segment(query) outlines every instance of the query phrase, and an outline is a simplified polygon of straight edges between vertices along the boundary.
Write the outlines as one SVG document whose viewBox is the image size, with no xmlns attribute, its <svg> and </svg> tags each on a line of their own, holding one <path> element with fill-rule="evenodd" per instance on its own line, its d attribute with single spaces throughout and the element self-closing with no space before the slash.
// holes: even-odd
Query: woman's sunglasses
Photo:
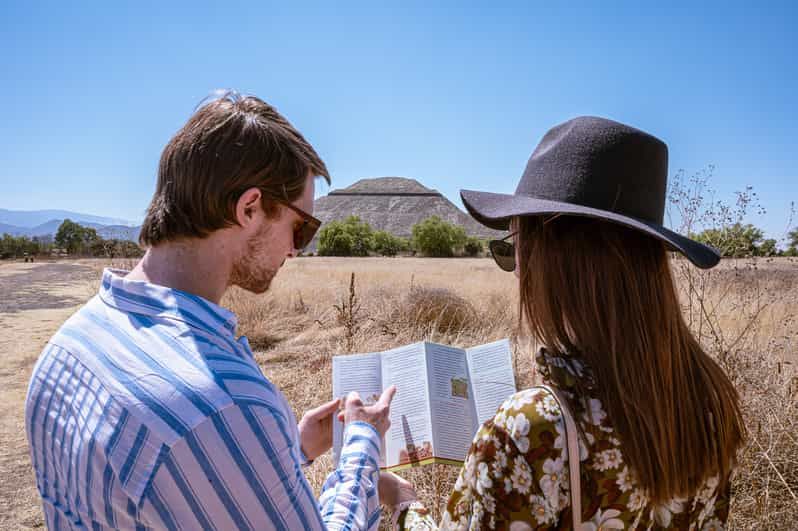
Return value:
<svg viewBox="0 0 798 531">
<path fill-rule="evenodd" d="M 494 260 L 501 269 L 508 272 L 512 272 L 516 269 L 515 252 L 515 247 L 513 243 L 508 241 L 507 240 L 518 234 L 514 232 L 500 240 L 491 240 L 489 243 L 489 249 Z"/>
<path fill-rule="evenodd" d="M 301 209 L 284 200 L 277 200 L 278 202 L 292 210 L 302 218 L 302 222 L 300 226 L 294 228 L 293 237 L 293 245 L 296 250 L 301 251 L 310 243 L 322 223 L 320 220 Z"/>
</svg>

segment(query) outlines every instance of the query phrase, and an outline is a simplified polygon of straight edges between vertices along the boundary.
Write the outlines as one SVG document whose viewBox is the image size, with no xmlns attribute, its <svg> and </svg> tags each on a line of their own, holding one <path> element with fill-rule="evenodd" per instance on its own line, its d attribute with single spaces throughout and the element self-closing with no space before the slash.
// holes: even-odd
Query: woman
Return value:
<svg viewBox="0 0 798 531">
<path fill-rule="evenodd" d="M 661 141 L 639 130 L 601 118 L 580 117 L 549 130 L 533 154 L 514 195 L 461 191 L 462 200 L 473 217 L 488 227 L 510 231 L 516 245 L 504 240 L 490 243 L 497 264 L 519 277 L 521 320 L 543 346 L 535 358 L 544 382 L 557 389 L 578 425 L 582 529 L 665 528 L 722 530 L 728 515 L 729 477 L 745 433 L 736 392 L 722 370 L 702 349 L 683 320 L 669 264 L 668 251 L 679 251 L 700 268 L 713 267 L 720 259 L 714 250 L 662 227 L 667 177 L 667 147 Z M 450 498 L 440 527 L 486 529 L 572 529 L 568 458 L 562 411 L 554 395 L 538 387 L 510 396 L 492 419 L 480 428 Z M 386 474 L 383 484 L 392 484 L 400 524 L 407 528 L 434 528 L 408 483 Z"/>
</svg>

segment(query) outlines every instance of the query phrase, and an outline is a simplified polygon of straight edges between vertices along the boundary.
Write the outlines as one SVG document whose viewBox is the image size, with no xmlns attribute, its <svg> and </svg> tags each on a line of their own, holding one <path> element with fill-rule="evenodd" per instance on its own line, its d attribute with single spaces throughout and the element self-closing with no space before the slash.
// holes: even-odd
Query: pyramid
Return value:
<svg viewBox="0 0 798 531">
<path fill-rule="evenodd" d="M 504 237 L 503 233 L 489 229 L 478 223 L 456 206 L 438 191 L 426 187 L 414 179 L 399 177 L 381 177 L 360 180 L 346 188 L 333 190 L 327 195 L 315 200 L 314 215 L 324 223 L 344 219 L 353 215 L 368 223 L 375 230 L 383 230 L 401 237 L 411 237 L 412 226 L 434 215 L 450 223 L 463 227 L 468 235 L 483 238 Z M 315 251 L 318 235 L 309 246 L 307 251 Z"/>
</svg>

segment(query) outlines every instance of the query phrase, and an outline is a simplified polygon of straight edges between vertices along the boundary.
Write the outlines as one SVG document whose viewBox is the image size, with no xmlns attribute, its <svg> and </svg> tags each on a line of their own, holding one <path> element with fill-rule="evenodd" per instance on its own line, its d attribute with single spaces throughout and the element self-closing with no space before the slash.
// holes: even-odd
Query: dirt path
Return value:
<svg viewBox="0 0 798 531">
<path fill-rule="evenodd" d="M 40 504 L 30 464 L 24 421 L 24 402 L 31 371 L 40 352 L 50 337 L 67 318 L 95 292 L 99 276 L 96 269 L 86 265 L 66 262 L 46 263 L 0 263 L 0 530 L 17 530 L 43 527 Z"/>
</svg>

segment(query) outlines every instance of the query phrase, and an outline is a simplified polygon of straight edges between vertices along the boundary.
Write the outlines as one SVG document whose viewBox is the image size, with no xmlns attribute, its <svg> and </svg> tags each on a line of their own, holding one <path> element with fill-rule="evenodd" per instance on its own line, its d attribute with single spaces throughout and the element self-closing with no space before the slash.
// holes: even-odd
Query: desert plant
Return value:
<svg viewBox="0 0 798 531">
<path fill-rule="evenodd" d="M 673 268 L 681 290 L 684 314 L 694 334 L 724 369 L 738 390 L 749 438 L 738 455 L 739 465 L 733 481 L 730 527 L 745 529 L 757 528 L 780 529 L 790 528 L 798 517 L 798 440 L 793 435 L 798 427 L 798 403 L 790 397 L 790 384 L 796 372 L 778 361 L 789 353 L 796 340 L 796 313 L 786 297 L 794 297 L 777 272 L 765 276 L 753 256 L 757 255 L 756 243 L 761 237 L 760 231 L 743 221 L 752 213 L 762 213 L 751 187 L 737 193 L 734 205 L 704 199 L 714 195 L 707 185 L 711 169 L 687 180 L 682 173 L 673 180 L 669 196 L 671 207 L 677 211 L 681 232 L 695 234 L 697 227 L 703 226 L 702 234 L 720 238 L 706 241 L 720 246 L 726 255 L 749 257 L 730 261 L 713 270 L 699 270 L 689 265 L 686 260 L 673 260 Z M 772 326 L 774 315 L 781 326 Z"/>
<path fill-rule="evenodd" d="M 464 254 L 468 256 L 475 257 L 481 254 L 484 250 L 484 248 L 482 240 L 476 237 L 468 237 L 463 247 Z"/>
<path fill-rule="evenodd" d="M 395 256 L 400 252 L 407 250 L 408 246 L 407 241 L 386 231 L 376 231 L 373 235 L 373 251 L 383 256 Z"/>
<path fill-rule="evenodd" d="M 361 220 L 356 216 L 351 216 L 342 221 L 333 221 L 325 225 L 319 233 L 318 254 L 322 256 L 367 256 L 373 245 L 373 231 L 369 224 Z"/>
<path fill-rule="evenodd" d="M 432 216 L 414 225 L 412 229 L 413 247 L 423 255 L 434 257 L 450 257 L 454 255 L 456 249 L 464 245 L 467 237 L 465 231 L 462 227 L 449 223 L 436 216 Z"/>
</svg>

